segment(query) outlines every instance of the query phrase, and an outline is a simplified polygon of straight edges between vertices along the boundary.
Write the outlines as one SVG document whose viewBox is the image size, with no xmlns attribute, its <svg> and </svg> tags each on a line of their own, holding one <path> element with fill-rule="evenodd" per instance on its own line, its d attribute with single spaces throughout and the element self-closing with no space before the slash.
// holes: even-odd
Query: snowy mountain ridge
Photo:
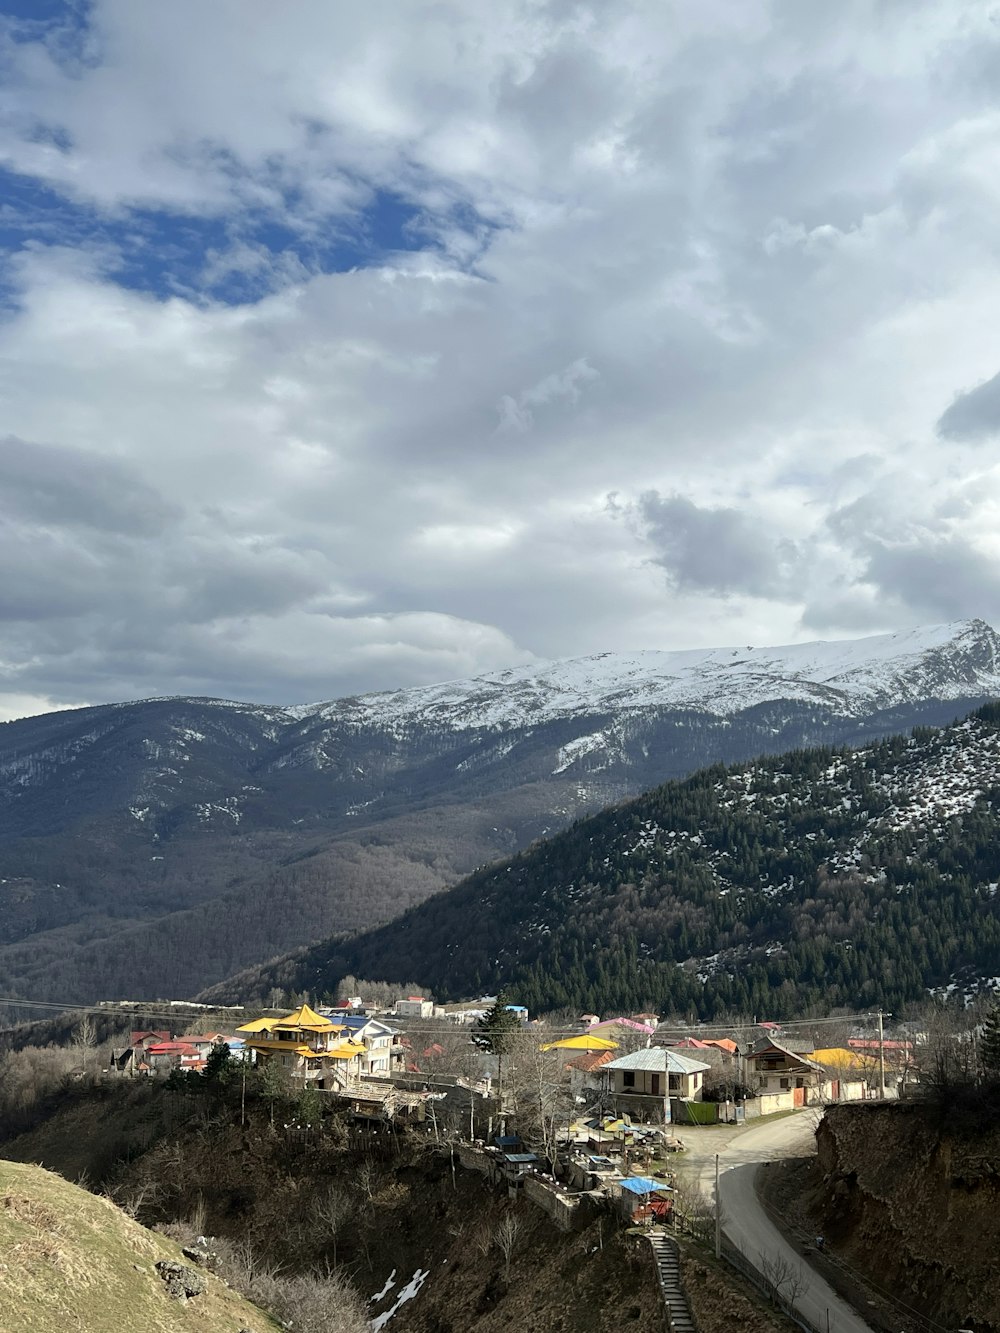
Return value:
<svg viewBox="0 0 1000 1333">
<path fill-rule="evenodd" d="M 468 680 L 287 708 L 183 696 L 97 706 L 20 719 L 0 725 L 0 993 L 38 993 L 58 974 L 71 1001 L 152 986 L 162 994 L 191 992 L 280 950 L 383 921 L 473 870 L 549 836 L 581 817 L 707 767 L 820 746 L 858 746 L 917 727 L 945 725 L 1000 696 L 1000 636 L 980 620 L 854 641 L 779 647 L 606 654 L 522 667 Z M 260 906 L 279 890 L 297 906 L 283 916 L 280 933 Z M 148 946 L 119 948 L 121 932 L 147 931 Z M 161 947 L 171 930 L 177 947 Z M 191 931 L 188 911 L 202 923 Z"/>
<path fill-rule="evenodd" d="M 762 703 L 784 699 L 821 703 L 846 716 L 858 716 L 915 700 L 960 698 L 973 694 L 1000 694 L 1000 636 L 983 620 L 969 620 L 853 640 L 815 642 L 783 646 L 607 653 L 535 664 L 438 685 L 378 693 L 286 709 L 291 717 L 392 730 L 417 726 L 460 730 L 503 729 L 528 723 L 539 724 L 570 716 L 631 713 L 654 708 L 696 708 L 724 717 Z"/>
</svg>

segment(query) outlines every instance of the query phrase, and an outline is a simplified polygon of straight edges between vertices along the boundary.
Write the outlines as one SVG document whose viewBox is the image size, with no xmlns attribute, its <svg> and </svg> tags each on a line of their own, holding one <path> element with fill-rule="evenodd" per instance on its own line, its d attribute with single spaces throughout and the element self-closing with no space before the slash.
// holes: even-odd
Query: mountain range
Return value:
<svg viewBox="0 0 1000 1333">
<path fill-rule="evenodd" d="M 1000 989 L 1000 703 L 992 703 L 947 728 L 925 728 L 856 749 L 803 749 L 733 767 L 715 765 L 575 823 L 573 827 L 464 881 L 375 931 L 314 947 L 235 982 L 244 995 L 274 985 L 315 994 L 331 993 L 344 976 L 420 981 L 445 1001 L 501 990 L 533 1010 L 650 1011 L 718 1018 L 736 1015 L 777 1018 L 836 1008 L 892 1007 L 894 1012 L 931 994 Z M 234 982 L 216 989 L 222 999 Z"/>
<path fill-rule="evenodd" d="M 466 681 L 285 708 L 204 699 L 168 698 L 63 711 L 0 725 L 0 994 L 78 1001 L 117 997 L 189 995 L 243 968 L 329 936 L 343 938 L 385 922 L 477 869 L 558 831 L 581 816 L 709 764 L 812 745 L 858 744 L 917 725 L 947 722 L 1000 693 L 1000 636 L 980 620 L 846 642 L 595 656 L 516 668 Z"/>
</svg>

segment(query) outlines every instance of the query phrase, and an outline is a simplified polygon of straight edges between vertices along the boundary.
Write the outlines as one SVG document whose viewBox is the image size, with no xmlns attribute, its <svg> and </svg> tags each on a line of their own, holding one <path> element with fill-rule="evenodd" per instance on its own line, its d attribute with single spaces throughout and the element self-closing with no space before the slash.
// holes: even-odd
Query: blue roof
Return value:
<svg viewBox="0 0 1000 1333">
<path fill-rule="evenodd" d="M 623 1179 L 620 1183 L 623 1189 L 636 1194 L 648 1194 L 665 1188 L 663 1183 L 644 1177 L 631 1177 Z"/>
</svg>

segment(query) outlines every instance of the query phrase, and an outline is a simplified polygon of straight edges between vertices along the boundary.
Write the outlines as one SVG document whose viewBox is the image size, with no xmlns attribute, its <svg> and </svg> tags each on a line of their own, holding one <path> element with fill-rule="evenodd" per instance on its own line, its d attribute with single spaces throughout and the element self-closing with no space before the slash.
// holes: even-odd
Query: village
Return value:
<svg viewBox="0 0 1000 1333">
<path fill-rule="evenodd" d="M 917 1055 L 927 1036 L 914 1025 L 889 1035 L 844 1019 L 842 1044 L 820 1046 L 774 1022 L 734 1028 L 731 1034 L 682 1032 L 650 1013 L 609 1018 L 587 1013 L 559 1027 L 531 1018 L 523 1007 L 490 995 L 468 1005 L 439 1006 L 421 996 L 400 997 L 383 1009 L 355 996 L 333 1006 L 301 1004 L 289 1011 L 263 1013 L 230 1032 L 136 1029 L 126 1047 L 112 1052 L 108 1073 L 113 1076 L 179 1080 L 204 1073 L 220 1060 L 236 1071 L 265 1070 L 291 1092 L 310 1090 L 358 1125 L 390 1133 L 405 1126 L 431 1136 L 459 1160 L 513 1195 L 522 1192 L 568 1231 L 583 1223 L 590 1205 L 612 1206 L 626 1224 L 673 1224 L 678 1200 L 677 1159 L 690 1135 L 719 1124 L 735 1125 L 812 1106 L 906 1096 L 919 1079 Z"/>
</svg>

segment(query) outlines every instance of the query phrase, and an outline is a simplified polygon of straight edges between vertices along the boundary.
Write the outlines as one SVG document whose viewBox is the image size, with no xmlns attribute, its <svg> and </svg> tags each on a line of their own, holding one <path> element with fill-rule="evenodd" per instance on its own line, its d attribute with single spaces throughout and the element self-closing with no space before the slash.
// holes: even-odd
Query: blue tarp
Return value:
<svg viewBox="0 0 1000 1333">
<path fill-rule="evenodd" d="M 627 1190 L 638 1195 L 642 1195 L 665 1189 L 664 1183 L 643 1177 L 630 1177 L 624 1179 L 620 1182 L 623 1189 Z"/>
</svg>

